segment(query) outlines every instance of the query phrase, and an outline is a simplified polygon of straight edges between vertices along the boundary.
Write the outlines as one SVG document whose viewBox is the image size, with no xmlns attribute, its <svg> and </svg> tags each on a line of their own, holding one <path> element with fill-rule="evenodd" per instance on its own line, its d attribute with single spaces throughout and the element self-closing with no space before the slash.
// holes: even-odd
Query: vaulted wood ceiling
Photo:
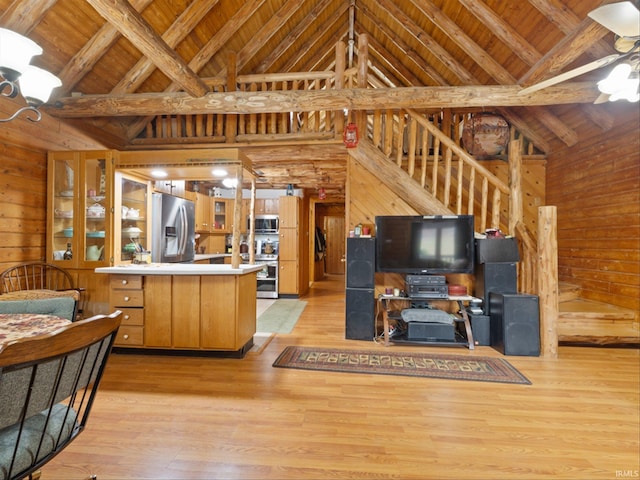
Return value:
<svg viewBox="0 0 640 480">
<path fill-rule="evenodd" d="M 597 95 L 594 85 L 605 73 L 596 71 L 539 94 L 517 98 L 518 89 L 614 52 L 613 34 L 586 15 L 604 2 L 597 0 L 158 0 L 0 0 L 0 26 L 25 34 L 42 46 L 45 52 L 33 62 L 59 76 L 64 85 L 56 90 L 47 112 L 73 122 L 119 149 L 128 149 L 137 116 L 168 113 L 162 108 L 207 108 L 195 101 L 192 105 L 176 95 L 188 94 L 196 100 L 207 94 L 209 79 L 227 77 L 230 59 L 234 54 L 237 74 L 316 71 L 334 69 L 336 41 L 347 43 L 350 61 L 356 63 L 358 35 L 368 35 L 371 88 L 428 87 L 459 87 L 496 86 L 495 94 L 484 108 L 498 110 L 547 150 L 577 143 L 584 134 L 613 127 L 616 108 L 630 108 L 623 105 L 591 105 Z M 465 107 L 470 94 L 449 95 L 447 90 L 436 93 L 426 90 L 421 96 L 407 90 L 405 101 L 420 102 L 413 107 Z M 143 109 L 139 97 L 162 98 Z M 340 100 L 353 107 L 355 101 L 346 94 Z M 237 100 L 229 110 L 242 109 L 242 101 Z M 86 102 L 79 108 L 78 98 Z"/>
</svg>

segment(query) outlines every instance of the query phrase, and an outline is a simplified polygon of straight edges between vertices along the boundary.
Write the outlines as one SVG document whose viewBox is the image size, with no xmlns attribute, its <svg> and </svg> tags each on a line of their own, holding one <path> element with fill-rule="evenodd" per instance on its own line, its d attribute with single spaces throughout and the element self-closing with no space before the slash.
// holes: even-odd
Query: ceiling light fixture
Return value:
<svg viewBox="0 0 640 480">
<path fill-rule="evenodd" d="M 236 178 L 224 178 L 222 182 L 223 186 L 224 186 L 227 188 L 236 188 L 238 184 L 238 179 Z"/>
<path fill-rule="evenodd" d="M 609 101 L 616 101 L 621 99 L 625 99 L 630 102 L 636 102 L 640 101 L 640 56 L 636 54 L 630 58 L 628 62 L 621 63 L 615 67 L 605 79 L 598 82 L 598 88 L 600 92 L 609 95 Z"/>
<path fill-rule="evenodd" d="M 222 168 L 214 168 L 211 173 L 212 173 L 213 176 L 218 177 L 224 177 L 228 174 L 227 170 L 226 170 Z"/>
<path fill-rule="evenodd" d="M 0 94 L 5 97 L 14 98 L 21 92 L 28 106 L 20 108 L 10 117 L 0 120 L 0 122 L 8 122 L 16 118 L 23 112 L 34 112 L 36 117 L 29 116 L 25 117 L 32 122 L 38 122 L 42 116 L 38 107 L 47 102 L 53 89 L 61 85 L 61 81 L 54 75 L 40 68 L 30 65 L 32 57 L 42 53 L 42 48 L 30 39 L 8 29 L 0 28 Z"/>
</svg>

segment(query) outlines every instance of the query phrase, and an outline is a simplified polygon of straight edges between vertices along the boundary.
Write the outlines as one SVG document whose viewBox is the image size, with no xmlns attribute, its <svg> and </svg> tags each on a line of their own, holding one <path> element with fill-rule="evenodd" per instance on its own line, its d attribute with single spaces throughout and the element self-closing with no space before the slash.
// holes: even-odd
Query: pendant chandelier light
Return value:
<svg viewBox="0 0 640 480">
<path fill-rule="evenodd" d="M 42 53 L 42 48 L 30 39 L 8 29 L 0 28 L 0 94 L 6 97 L 15 98 L 20 92 L 28 105 L 23 107 L 7 118 L 0 119 L 0 122 L 8 122 L 15 119 L 24 112 L 35 112 L 35 117 L 27 115 L 27 119 L 33 122 L 37 122 L 42 118 L 38 107 L 47 102 L 53 89 L 61 85 L 61 81 L 51 73 L 30 64 L 32 57 Z"/>
</svg>

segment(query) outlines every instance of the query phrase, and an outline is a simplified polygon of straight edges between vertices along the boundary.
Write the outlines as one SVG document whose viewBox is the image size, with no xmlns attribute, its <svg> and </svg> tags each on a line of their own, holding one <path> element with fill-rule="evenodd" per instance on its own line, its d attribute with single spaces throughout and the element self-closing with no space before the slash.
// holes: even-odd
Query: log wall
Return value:
<svg viewBox="0 0 640 480">
<path fill-rule="evenodd" d="M 0 123 L 0 271 L 16 263 L 41 260 L 45 258 L 46 207 L 46 163 L 48 150 L 81 149 L 104 149 L 103 145 L 92 140 L 82 133 L 43 114 L 43 120 L 38 123 L 33 123 L 21 117 L 8 123 Z M 12 114 L 20 104 L 5 98 L 0 98 L 0 118 L 5 118 Z"/>
<path fill-rule="evenodd" d="M 556 205 L 558 216 L 559 280 L 581 287 L 581 297 L 633 309 L 637 312 L 640 307 L 640 142 L 637 104 L 631 106 L 622 102 L 616 115 L 616 125 L 613 129 L 583 138 L 579 144 L 556 152 L 548 157 L 546 180 L 548 205 Z"/>
</svg>

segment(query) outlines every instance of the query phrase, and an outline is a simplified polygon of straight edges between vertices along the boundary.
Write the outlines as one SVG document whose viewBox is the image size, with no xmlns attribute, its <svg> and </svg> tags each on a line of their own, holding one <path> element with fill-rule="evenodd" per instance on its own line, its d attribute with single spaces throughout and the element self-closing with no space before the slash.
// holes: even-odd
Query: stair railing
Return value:
<svg viewBox="0 0 640 480">
<path fill-rule="evenodd" d="M 432 115 L 428 118 L 411 109 L 377 111 L 367 116 L 367 133 L 374 144 L 389 160 L 394 162 L 423 187 L 428 192 L 456 214 L 473 214 L 476 218 L 476 231 L 484 231 L 488 228 L 500 228 L 505 232 L 509 224 L 508 207 L 510 192 L 509 186 L 471 156 L 437 125 L 443 123 L 437 115 Z"/>
</svg>

